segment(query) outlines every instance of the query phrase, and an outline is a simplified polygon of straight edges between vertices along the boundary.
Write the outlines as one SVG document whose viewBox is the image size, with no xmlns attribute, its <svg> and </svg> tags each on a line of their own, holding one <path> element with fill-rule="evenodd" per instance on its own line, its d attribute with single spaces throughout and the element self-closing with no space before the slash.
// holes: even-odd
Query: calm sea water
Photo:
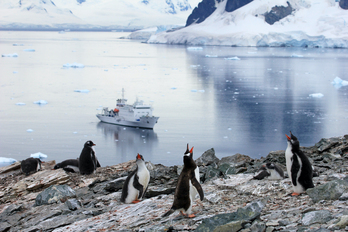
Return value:
<svg viewBox="0 0 348 232">
<path fill-rule="evenodd" d="M 299 139 L 303 146 L 313 145 L 324 137 L 341 136 L 348 133 L 348 112 L 347 87 L 335 88 L 331 83 L 336 76 L 348 81 L 348 50 L 334 49 L 219 47 L 215 46 L 195 48 L 185 46 L 148 44 L 119 38 L 127 33 L 97 32 L 69 32 L 62 34 L 55 32 L 14 32 L 0 31 L 0 54 L 18 53 L 18 58 L 0 57 L 0 156 L 22 160 L 37 152 L 48 155 L 47 160 L 61 161 L 65 159 L 78 157 L 85 141 L 91 140 L 98 145 L 94 148 L 103 167 L 134 159 L 137 153 L 141 153 L 146 160 L 167 165 L 181 164 L 187 143 L 194 148 L 195 159 L 210 148 L 214 148 L 219 158 L 239 153 L 256 158 L 267 155 L 270 151 L 286 149 L 286 134 L 291 130 Z M 129 103 L 133 103 L 137 97 L 154 106 L 154 115 L 161 117 L 153 130 L 135 129 L 100 123 L 95 115 L 100 112 L 102 107 L 114 107 L 116 99 L 121 97 L 123 87 Z M 64 63 L 82 63 L 85 68 L 63 68 Z M 322 98 L 308 97 L 313 93 L 322 93 Z M 32 103 L 41 100 L 47 101 L 46 106 Z M 89 93 L 74 92 L 82 89 L 88 89 Z M 24 50 L 34 48 L 34 52 Z M 20 102 L 26 105 L 15 105 Z"/>
</svg>

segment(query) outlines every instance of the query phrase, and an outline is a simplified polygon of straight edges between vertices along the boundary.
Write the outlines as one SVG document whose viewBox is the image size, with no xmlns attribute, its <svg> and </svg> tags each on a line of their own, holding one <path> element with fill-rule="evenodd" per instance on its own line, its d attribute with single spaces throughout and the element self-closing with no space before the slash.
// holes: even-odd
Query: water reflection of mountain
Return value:
<svg viewBox="0 0 348 232">
<path fill-rule="evenodd" d="M 105 137 L 105 142 L 110 142 L 110 139 L 114 143 L 116 148 L 115 155 L 117 156 L 117 160 L 121 160 L 118 162 L 125 162 L 135 158 L 136 154 L 139 153 L 143 155 L 146 160 L 151 160 L 158 142 L 157 134 L 153 130 L 147 129 L 129 127 L 121 126 L 99 122 L 97 125 L 98 130 L 102 131 Z"/>
<path fill-rule="evenodd" d="M 295 52 L 307 52 L 300 49 L 284 49 L 226 48 L 219 50 L 210 47 L 201 52 L 190 53 L 189 57 L 192 64 L 199 66 L 196 70 L 197 76 L 201 81 L 202 89 L 209 90 L 214 93 L 214 107 L 215 111 L 214 124 L 220 138 L 224 137 L 228 144 L 221 142 L 221 146 L 230 147 L 239 152 L 253 156 L 266 155 L 270 150 L 286 149 L 286 139 L 284 134 L 292 130 L 299 138 L 302 145 L 312 145 L 321 138 L 336 133 L 331 121 L 325 120 L 330 113 L 336 119 L 338 116 L 337 112 L 330 109 L 331 104 L 340 100 L 333 96 L 331 87 L 327 82 L 327 78 L 320 78 L 322 70 L 317 68 L 324 66 L 327 60 L 322 61 L 313 58 L 321 55 L 304 53 L 305 59 L 290 57 Z M 308 94 L 316 92 L 322 93 L 327 97 L 320 99 L 309 98 Z M 240 60 L 225 59 L 225 58 L 238 56 Z M 208 57 L 204 54 L 214 54 L 215 58 Z M 324 70 L 328 73 L 335 72 L 335 70 Z M 225 130 L 230 127 L 230 132 Z M 336 67 L 334 64 L 329 67 Z"/>
</svg>

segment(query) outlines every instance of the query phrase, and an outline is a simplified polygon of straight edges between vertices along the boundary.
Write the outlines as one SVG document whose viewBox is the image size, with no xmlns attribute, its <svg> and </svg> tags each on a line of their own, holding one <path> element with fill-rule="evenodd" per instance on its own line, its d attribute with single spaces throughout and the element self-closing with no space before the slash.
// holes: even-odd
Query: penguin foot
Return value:
<svg viewBox="0 0 348 232">
<path fill-rule="evenodd" d="M 197 217 L 195 215 L 195 214 L 191 214 L 186 217 L 191 218 Z"/>
<path fill-rule="evenodd" d="M 137 199 L 137 200 L 132 201 L 133 204 L 139 203 L 141 201 Z"/>
<path fill-rule="evenodd" d="M 301 194 L 299 193 L 294 192 L 290 195 L 295 196 L 299 196 Z"/>
</svg>

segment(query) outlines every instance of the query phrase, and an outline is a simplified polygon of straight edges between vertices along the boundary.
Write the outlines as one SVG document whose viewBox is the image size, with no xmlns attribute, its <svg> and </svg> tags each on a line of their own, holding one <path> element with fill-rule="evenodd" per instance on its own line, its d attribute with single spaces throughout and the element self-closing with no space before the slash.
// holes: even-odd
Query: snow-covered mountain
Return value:
<svg viewBox="0 0 348 232">
<path fill-rule="evenodd" d="M 63 29 L 67 28 L 72 29 L 128 29 L 143 28 L 161 25 L 184 25 L 188 16 L 196 5 L 197 6 L 200 0 L 0 0 L 0 29 L 10 28 L 25 29 Z"/>
<path fill-rule="evenodd" d="M 203 0 L 193 12 L 190 16 L 186 27 L 181 29 L 169 32 L 165 32 L 154 35 L 147 41 L 150 43 L 186 44 L 193 45 L 215 45 L 238 46 L 292 46 L 315 47 L 341 47 L 348 48 L 348 7 L 347 0 L 236 0 Z M 211 9 L 199 14 L 199 8 L 204 4 Z M 234 7 L 234 11 L 229 11 Z M 212 2 L 215 4 L 208 4 Z"/>
</svg>

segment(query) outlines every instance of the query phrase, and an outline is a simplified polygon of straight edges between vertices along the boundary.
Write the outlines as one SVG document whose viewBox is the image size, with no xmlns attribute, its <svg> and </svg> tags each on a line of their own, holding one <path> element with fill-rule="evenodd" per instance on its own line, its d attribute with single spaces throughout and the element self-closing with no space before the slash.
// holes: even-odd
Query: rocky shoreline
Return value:
<svg viewBox="0 0 348 232">
<path fill-rule="evenodd" d="M 168 167 L 158 164 L 146 163 L 151 175 L 149 188 L 144 200 L 136 204 L 124 204 L 120 202 L 121 190 L 125 178 L 135 165 L 133 160 L 117 165 L 98 168 L 95 174 L 84 176 L 74 173 L 68 173 L 61 169 L 52 171 L 55 161 L 43 162 L 43 170 L 28 176 L 20 173 L 20 163 L 0 168 L 0 231 L 148 231 L 268 231 L 348 231 L 348 134 L 346 136 L 323 139 L 311 147 L 301 147 L 319 172 L 319 177 L 313 177 L 315 188 L 308 189 L 306 193 L 296 197 L 291 196 L 292 191 L 290 179 L 276 180 L 257 180 L 252 177 L 265 162 L 278 163 L 286 172 L 284 150 L 270 152 L 265 158 L 255 159 L 239 154 L 218 159 L 213 148 L 206 151 L 195 161 L 200 167 L 201 184 L 205 195 L 203 202 L 196 198 L 193 210 L 197 217 L 190 219 L 175 213 L 167 217 L 161 217 L 172 205 L 177 178 L 183 166 L 172 166 Z"/>
</svg>

